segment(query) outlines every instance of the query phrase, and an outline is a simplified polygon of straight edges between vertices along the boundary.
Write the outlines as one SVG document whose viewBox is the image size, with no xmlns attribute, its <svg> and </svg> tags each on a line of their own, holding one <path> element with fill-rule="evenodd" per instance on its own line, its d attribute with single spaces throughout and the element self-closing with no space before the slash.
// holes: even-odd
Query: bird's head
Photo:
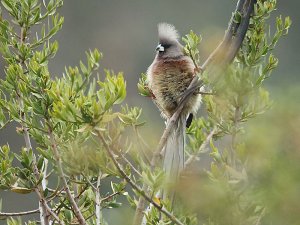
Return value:
<svg viewBox="0 0 300 225">
<path fill-rule="evenodd" d="M 184 55 L 183 52 L 183 46 L 179 43 L 178 38 L 179 40 L 179 35 L 177 31 L 173 25 L 165 23 L 161 23 L 159 24 L 158 25 L 158 31 L 159 43 L 156 49 L 158 57 L 163 58 L 174 58 L 179 57 Z"/>
</svg>

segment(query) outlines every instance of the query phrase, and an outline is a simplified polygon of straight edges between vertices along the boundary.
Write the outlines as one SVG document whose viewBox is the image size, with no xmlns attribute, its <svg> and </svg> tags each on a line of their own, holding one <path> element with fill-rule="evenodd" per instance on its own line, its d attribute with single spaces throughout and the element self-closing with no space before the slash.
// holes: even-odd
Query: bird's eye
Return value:
<svg viewBox="0 0 300 225">
<path fill-rule="evenodd" d="M 166 49 L 170 48 L 171 46 L 171 44 L 163 44 L 162 46 Z"/>
</svg>

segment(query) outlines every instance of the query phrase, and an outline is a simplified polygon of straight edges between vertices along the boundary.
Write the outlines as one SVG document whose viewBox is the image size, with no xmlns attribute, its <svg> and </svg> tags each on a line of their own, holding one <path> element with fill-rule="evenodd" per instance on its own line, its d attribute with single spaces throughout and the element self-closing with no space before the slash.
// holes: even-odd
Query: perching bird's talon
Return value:
<svg viewBox="0 0 300 225">
<path fill-rule="evenodd" d="M 195 75 L 200 74 L 202 74 L 203 70 L 200 66 L 198 66 L 194 68 L 194 73 Z"/>
</svg>

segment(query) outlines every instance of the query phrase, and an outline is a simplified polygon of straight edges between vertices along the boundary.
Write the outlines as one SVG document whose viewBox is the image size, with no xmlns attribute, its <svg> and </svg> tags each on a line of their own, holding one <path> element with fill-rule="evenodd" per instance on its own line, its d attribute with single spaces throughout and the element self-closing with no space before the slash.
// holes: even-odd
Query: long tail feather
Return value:
<svg viewBox="0 0 300 225">
<path fill-rule="evenodd" d="M 175 197 L 175 185 L 179 178 L 181 172 L 184 168 L 185 158 L 184 160 L 185 141 L 186 115 L 182 115 L 179 119 L 176 126 L 174 130 L 168 138 L 164 151 L 165 152 L 164 159 L 163 168 L 165 172 L 166 176 L 166 187 L 162 190 L 155 194 L 157 197 L 161 198 L 165 201 L 169 201 L 173 206 Z M 144 215 L 143 220 L 141 225 L 147 225 L 147 220 Z M 146 210 L 145 214 L 148 214 L 152 208 L 151 204 Z"/>
<path fill-rule="evenodd" d="M 166 182 L 167 182 L 165 190 L 163 192 L 163 200 L 169 200 L 173 205 L 175 194 L 175 186 L 180 174 L 184 167 L 184 162 L 185 138 L 186 120 L 186 116 L 182 115 L 179 119 L 176 126 L 174 130 L 169 137 L 166 143 L 165 149 L 164 162 L 163 167 L 164 165 L 164 170 L 166 174 Z"/>
</svg>

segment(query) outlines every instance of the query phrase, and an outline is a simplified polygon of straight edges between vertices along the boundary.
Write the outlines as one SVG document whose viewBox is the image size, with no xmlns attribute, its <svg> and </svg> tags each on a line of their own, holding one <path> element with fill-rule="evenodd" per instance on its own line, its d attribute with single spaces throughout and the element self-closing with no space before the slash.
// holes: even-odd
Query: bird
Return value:
<svg viewBox="0 0 300 225">
<path fill-rule="evenodd" d="M 175 111 L 182 95 L 189 85 L 195 75 L 197 69 L 192 60 L 184 51 L 184 47 L 180 44 L 178 32 L 173 25 L 166 23 L 160 23 L 158 26 L 158 35 L 159 43 L 156 49 L 157 52 L 153 62 L 149 67 L 147 71 L 148 88 L 149 88 L 153 95 L 153 100 L 160 110 L 163 117 L 167 119 L 171 118 Z M 183 111 L 183 114 L 196 113 L 199 107 L 200 99 L 200 95 L 194 95 L 187 103 Z"/>
<path fill-rule="evenodd" d="M 148 87 L 152 95 L 153 102 L 156 104 L 166 122 L 167 123 L 175 112 L 182 96 L 196 74 L 197 68 L 190 57 L 185 53 L 183 45 L 179 41 L 179 34 L 173 25 L 166 23 L 160 23 L 158 26 L 158 40 L 159 42 L 156 48 L 156 54 L 152 63 L 147 70 L 147 79 Z M 190 98 L 183 109 L 174 129 L 167 139 L 164 149 L 164 159 L 163 166 L 166 176 L 167 189 L 163 191 L 162 196 L 164 200 L 168 199 L 172 203 L 174 202 L 175 190 L 171 187 L 175 185 L 177 180 L 179 179 L 180 173 L 184 168 L 185 130 L 193 117 L 192 115 L 196 113 L 200 106 L 201 100 L 201 96 L 198 94 L 194 94 Z"/>
</svg>

